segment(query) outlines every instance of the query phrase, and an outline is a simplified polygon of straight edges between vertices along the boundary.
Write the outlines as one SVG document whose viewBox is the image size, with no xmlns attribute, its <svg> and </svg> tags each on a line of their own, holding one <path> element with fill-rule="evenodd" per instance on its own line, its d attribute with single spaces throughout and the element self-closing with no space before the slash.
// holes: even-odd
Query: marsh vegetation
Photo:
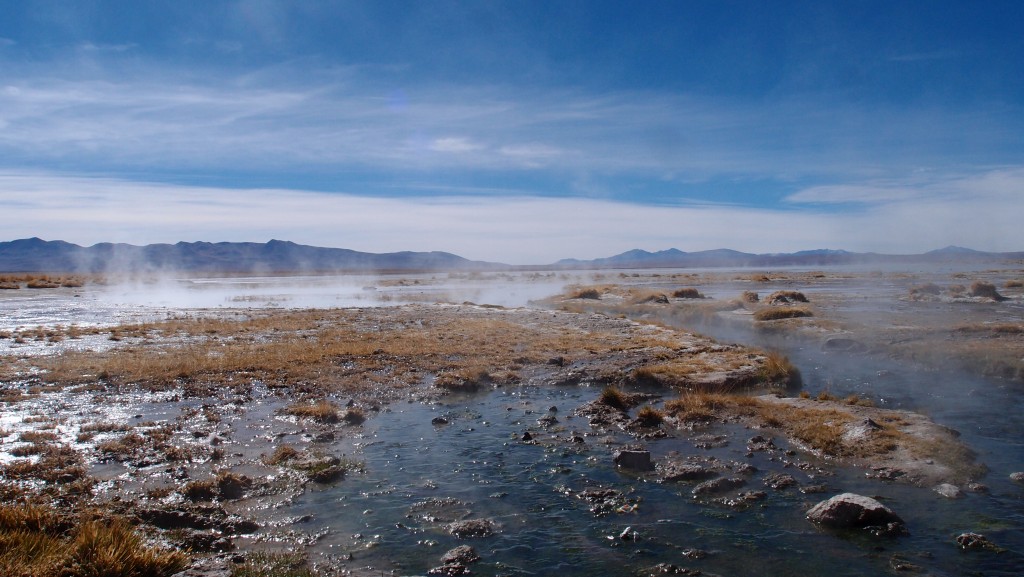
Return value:
<svg viewBox="0 0 1024 577">
<path fill-rule="evenodd" d="M 225 575 L 316 574 L 315 567 L 353 571 L 360 561 L 329 556 L 318 542 L 361 556 L 374 549 L 374 565 L 404 555 L 387 544 L 459 539 L 448 531 L 475 510 L 506 511 L 490 528 L 498 539 L 512 539 L 524 512 L 510 510 L 499 495 L 543 485 L 535 510 L 549 510 L 551 495 L 570 497 L 592 510 L 660 535 L 636 490 L 663 508 L 679 496 L 625 487 L 636 478 L 611 467 L 610 447 L 664 443 L 673 449 L 656 454 L 659 479 L 677 451 L 726 480 L 717 485 L 685 487 L 683 502 L 708 518 L 737 515 L 753 503 L 745 491 L 710 497 L 740 477 L 774 487 L 788 487 L 786 466 L 809 491 L 851 466 L 855 477 L 930 486 L 941 482 L 973 487 L 987 473 L 968 444 L 923 416 L 890 407 L 886 397 L 806 375 L 785 353 L 803 347 L 865 359 L 903 357 L 928 367 L 933 355 L 976 371 L 1020 380 L 1022 321 L 1012 313 L 1022 296 L 1019 286 L 991 274 L 981 280 L 885 276 L 895 296 L 881 323 L 847 314 L 854 299 L 836 289 L 850 280 L 825 273 L 598 274 L 528 308 L 446 303 L 364 308 L 174 310 L 161 319 L 106 325 L 56 324 L 6 327 L 0 336 L 7 351 L 39 351 L 0 357 L 0 398 L 5 410 L 0 495 L 6 507 L 27 507 L 37 516 L 60 514 L 61 530 L 24 538 L 68 551 L 82 550 L 78 539 L 103 544 L 102 530 L 135 547 L 146 574 L 165 574 L 185 562 L 210 563 L 214 553 L 238 549 L 240 563 L 221 568 Z M 385 535 L 346 541 L 318 516 L 323 504 L 285 514 L 322 493 L 341 503 L 357 498 L 361 509 L 345 514 Z M 466 502 L 448 494 L 439 466 L 492 489 Z M 774 519 L 787 507 L 800 520 L 800 506 L 778 489 L 758 512 Z M 25 553 L 10 554 L 11 574 L 58 575 L 62 570 L 21 564 Z M 759 348 L 696 335 L 692 328 L 783 345 Z M 414 493 L 432 513 L 422 516 L 411 507 L 403 520 L 387 516 Z M 516 462 L 530 463 L 511 490 L 508 471 L 499 467 L 514 453 Z M 934 308 L 980 307 L 961 315 L 934 316 Z M 285 543 L 302 554 L 281 556 L 268 543 Z M 745 460 L 753 458 L 761 472 L 736 464 L 735 445 Z M 79 563 L 46 555 L 50 568 Z M 719 558 L 704 566 L 720 572 L 732 565 Z M 384 423 L 404 419 L 388 437 Z M 374 499 L 388 502 L 377 514 Z"/>
</svg>

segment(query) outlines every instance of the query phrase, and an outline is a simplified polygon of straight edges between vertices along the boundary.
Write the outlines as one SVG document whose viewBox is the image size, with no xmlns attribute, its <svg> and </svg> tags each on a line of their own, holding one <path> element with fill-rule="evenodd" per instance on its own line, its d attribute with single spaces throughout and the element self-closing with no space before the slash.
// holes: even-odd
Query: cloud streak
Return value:
<svg viewBox="0 0 1024 577">
<path fill-rule="evenodd" d="M 0 89 L 0 152 L 8 168 L 54 165 L 85 171 L 311 171 L 322 175 L 351 170 L 384 170 L 394 174 L 451 170 L 483 174 L 542 170 L 550 187 L 569 182 L 568 174 L 627 175 L 631 178 L 691 181 L 727 176 L 788 181 L 894 176 L 909 166 L 934 167 L 973 162 L 968 134 L 991 145 L 1012 140 L 1024 126 L 1013 110 L 876 109 L 869 114 L 852 104 L 798 100 L 724 102 L 682 94 L 623 91 L 598 98 L 568 89 L 537 92 L 500 86 L 426 85 L 407 87 L 399 104 L 379 82 L 364 82 L 358 71 L 325 69 L 301 79 L 298 70 L 286 66 L 218 79 L 212 71 L 114 74 L 102 66 L 87 78 L 32 69 L 7 79 Z M 1007 159 L 985 158 L 990 163 Z"/>
<path fill-rule="evenodd" d="M 6 207 L 0 225 L 11 237 L 44 236 L 88 245 L 105 240 L 138 244 L 191 240 L 260 242 L 278 238 L 319 246 L 333 246 L 373 252 L 409 250 L 443 250 L 471 258 L 518 264 L 544 264 L 566 257 L 589 258 L 606 256 L 634 248 L 653 250 L 675 247 L 690 251 L 725 247 L 751 252 L 785 252 L 817 247 L 893 253 L 926 251 L 953 243 L 988 250 L 1019 250 L 1024 241 L 1018 225 L 1024 202 L 1016 192 L 1024 185 L 1024 167 L 994 172 L 959 184 L 980 192 L 971 199 L 956 197 L 881 204 L 850 214 L 713 205 L 658 207 L 586 198 L 569 198 L 449 196 L 409 198 L 385 198 L 283 189 L 226 189 L 37 174 L 0 174 L 0 199 Z"/>
<path fill-rule="evenodd" d="M 101 18 L 106 4 L 11 4 L 0 23 L 0 218 L 6 235 L 63 238 L 74 242 L 280 239 L 370 251 L 446 249 L 472 258 L 523 263 L 604 256 L 632 248 L 697 250 L 724 247 L 760 253 L 824 247 L 909 253 L 954 243 L 992 251 L 1024 249 L 1020 228 L 1024 116 L 1015 67 L 1020 35 L 994 12 L 966 8 L 920 29 L 918 14 L 880 11 L 873 23 L 838 27 L 798 7 L 749 10 L 745 20 L 714 4 L 633 9 L 602 3 L 583 13 L 542 3 L 407 7 L 397 19 L 392 4 L 259 1 L 209 6 L 208 10 L 141 4 L 115 22 Z M 852 22 L 845 7 L 825 7 L 837 22 Z M 648 42 L 650 30 L 665 30 L 660 43 Z"/>
</svg>

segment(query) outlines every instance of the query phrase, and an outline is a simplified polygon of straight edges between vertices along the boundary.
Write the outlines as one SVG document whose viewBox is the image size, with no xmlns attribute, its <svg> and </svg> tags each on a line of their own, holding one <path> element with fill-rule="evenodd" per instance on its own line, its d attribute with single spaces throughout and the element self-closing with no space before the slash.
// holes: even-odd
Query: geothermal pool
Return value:
<svg viewBox="0 0 1024 577">
<path fill-rule="evenodd" d="M 470 567 L 474 575 L 633 575 L 679 567 L 714 575 L 857 575 L 890 573 L 911 564 L 932 575 L 1020 575 L 1024 563 L 1024 486 L 1010 481 L 1009 474 L 1024 469 L 1024 384 L 897 361 L 880 354 L 824 351 L 819 340 L 804 334 L 756 330 L 750 322 L 729 322 L 722 312 L 704 322 L 689 320 L 679 325 L 726 341 L 772 348 L 787 354 L 803 373 L 805 391 L 863 395 L 882 407 L 918 411 L 957 431 L 990 470 L 980 481 L 989 489 L 952 500 L 927 489 L 867 478 L 863 469 L 840 467 L 789 445 L 782 437 L 732 424 L 719 424 L 642 441 L 616 430 L 596 430 L 572 411 L 601 393 L 598 387 L 526 385 L 445 397 L 431 404 L 397 402 L 364 423 L 358 432 L 322 444 L 324 452 L 351 454 L 365 469 L 329 486 L 314 486 L 273 510 L 272 516 L 297 519 L 291 530 L 310 535 L 310 553 L 357 569 L 418 576 L 441 564 L 440 555 L 459 544 L 471 544 L 483 559 Z M 523 306 L 574 283 L 629 283 L 655 288 L 695 284 L 707 296 L 724 300 L 750 288 L 746 271 L 688 271 L 565 274 L 425 275 L 415 277 L 182 279 L 155 284 L 0 295 L 0 331 L 59 325 L 104 326 L 218 309 L 372 306 L 437 301 Z M 901 322 L 901 315 L 944 314 L 946 305 L 910 303 L 903 299 L 909 285 L 958 273 L 944 270 L 910 276 L 828 269 L 824 279 L 804 276 L 772 286 L 801 289 L 828 314 L 870 325 Z M 765 498 L 740 505 L 719 500 L 727 495 L 694 495 L 694 483 L 659 483 L 652 476 L 616 469 L 611 457 L 615 450 L 639 443 L 657 459 L 690 457 L 723 464 L 746 481 L 740 491 L 764 491 Z M 804 519 L 805 510 L 822 499 L 846 491 L 878 497 L 905 519 L 910 535 L 892 539 L 821 530 Z M 227 424 L 254 436 L 276 431 L 275 410 L 283 403 L 268 396 Z M 1016 296 L 997 306 L 978 306 L 969 313 L 980 322 L 1023 322 L 1022 300 Z M 1 353 L 53 354 L 68 346 L 111 346 L 102 339 L 76 344 L 0 340 Z M 497 531 L 490 537 L 460 540 L 443 530 L 446 523 L 467 518 L 493 520 Z M 985 534 L 1002 552 L 959 550 L 954 537 L 968 531 Z M 183 407 L 142 400 L 138 412 L 168 418 Z M 774 450 L 751 451 L 747 445 L 756 434 L 773 437 Z M 596 503 L 585 498 L 587 490 L 611 490 L 615 499 Z M 780 489 L 767 486 L 780 475 L 790 475 L 797 484 Z M 266 541 L 242 539 L 241 547 L 267 547 Z M 681 323 L 666 315 L 662 322 Z"/>
</svg>

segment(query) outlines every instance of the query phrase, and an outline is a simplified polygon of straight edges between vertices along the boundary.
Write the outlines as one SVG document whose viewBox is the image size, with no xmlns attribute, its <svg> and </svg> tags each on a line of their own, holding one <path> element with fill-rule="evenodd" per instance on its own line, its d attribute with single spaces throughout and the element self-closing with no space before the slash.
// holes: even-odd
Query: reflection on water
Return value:
<svg viewBox="0 0 1024 577">
<path fill-rule="evenodd" d="M 644 442 L 655 458 L 699 456 L 752 465 L 757 471 L 743 475 L 748 484 L 740 490 L 767 491 L 767 498 L 746 508 L 735 508 L 692 494 L 694 483 L 658 483 L 654 479 L 617 470 L 611 460 L 614 450 L 637 440 L 615 432 L 592 432 L 585 419 L 568 415 L 573 408 L 597 396 L 597 389 L 520 387 L 450 399 L 439 405 L 403 404 L 368 423 L 361 453 L 367 468 L 333 487 L 308 492 L 287 513 L 314 517 L 302 530 L 328 532 L 316 546 L 318 551 L 404 574 L 425 574 L 449 548 L 468 543 L 484 558 L 471 569 L 479 575 L 631 575 L 662 562 L 723 575 L 810 574 L 859 575 L 884 573 L 896 554 L 937 574 L 957 575 L 979 570 L 986 575 L 1012 575 L 1024 560 L 1018 529 L 1024 510 L 1018 498 L 999 487 L 990 495 L 972 495 L 960 501 L 945 500 L 929 490 L 868 480 L 860 470 L 840 471 L 833 477 L 815 471 L 820 462 L 799 456 L 780 457 L 788 447 L 778 438 L 780 453 L 748 453 L 745 440 L 759 432 L 725 424 L 691 434 Z M 843 490 L 880 496 L 908 522 L 912 535 L 895 541 L 820 531 L 802 517 L 808 506 Z M 598 516 L 577 493 L 598 488 L 616 489 L 637 506 Z M 490 518 L 501 527 L 494 537 L 462 540 L 446 533 L 445 523 L 462 518 Z M 966 530 L 980 531 L 1011 551 L 998 555 L 966 555 L 956 550 L 954 536 Z M 764 479 L 775 472 L 793 476 L 802 487 L 826 484 L 827 494 L 805 494 L 796 488 L 776 490 L 765 487 Z M 694 435 L 729 435 L 733 440 L 721 447 L 695 443 Z M 558 423 L 546 428 L 537 421 L 555 406 Z M 569 441 L 574 432 L 585 433 L 585 444 Z M 431 425 L 434 416 L 445 416 L 448 425 Z M 536 443 L 520 440 L 528 430 Z M 620 538 L 628 528 L 635 539 Z"/>
<path fill-rule="evenodd" d="M 469 302 L 513 307 L 526 305 L 529 301 L 558 293 L 565 285 L 579 280 L 579 275 L 564 273 L 530 273 L 436 274 L 232 277 L 202 278 L 164 278 L 105 286 L 90 285 L 73 289 L 28 289 L 0 291 L 0 332 L 40 326 L 75 325 L 83 327 L 104 326 L 150 320 L 195 309 L 298 308 L 326 308 L 383 306 L 414 302 Z"/>
<path fill-rule="evenodd" d="M 402 574 L 425 574 L 449 548 L 466 543 L 445 532 L 445 523 L 464 518 L 490 518 L 500 526 L 496 536 L 469 541 L 484 559 L 471 568 L 478 575 L 635 575 L 638 570 L 665 562 L 718 575 L 860 575 L 889 573 L 895 556 L 937 575 L 1018 575 L 1024 563 L 1024 488 L 1009 481 L 1009 473 L 1024 469 L 1024 395 L 1017 384 L 960 373 L 909 366 L 878 355 L 823 352 L 819 342 L 755 330 L 750 323 L 693 322 L 685 326 L 726 341 L 773 348 L 787 354 L 804 374 L 807 391 L 865 395 L 885 407 L 918 410 L 957 430 L 991 470 L 983 481 L 991 490 L 950 501 L 929 490 L 866 479 L 861 469 L 839 469 L 834 476 L 820 476 L 815 459 L 804 455 L 748 454 L 744 441 L 757 433 L 730 424 L 643 443 L 656 457 L 697 455 L 753 465 L 743 490 L 765 490 L 769 497 L 742 510 L 691 495 L 692 484 L 666 484 L 615 470 L 612 451 L 636 440 L 615 432 L 596 432 L 569 412 L 598 393 L 591 388 L 508 388 L 469 397 L 452 397 L 438 405 L 398 404 L 364 424 L 364 437 L 355 441 L 367 470 L 328 488 L 312 489 L 282 511 L 288 516 L 312 516 L 300 530 L 326 534 L 315 546 L 316 551 Z M 378 306 L 406 302 L 472 302 L 516 306 L 553 293 L 586 276 L 511 274 L 480 276 L 443 275 L 350 277 L 188 279 L 143 285 L 46 291 L 8 291 L 0 296 L 0 331 L 43 325 L 103 326 L 165 317 L 195 308 Z M 896 322 L 911 306 L 900 300 L 912 278 L 834 277 L 800 289 L 832 314 L 868 324 Z M 906 520 L 912 535 L 895 541 L 821 532 L 802 517 L 808 506 L 843 490 L 881 497 Z M 597 516 L 577 493 L 588 488 L 614 488 L 637 507 Z M 1007 552 L 959 552 L 953 538 L 963 531 L 982 532 Z M 727 300 L 752 287 L 718 270 L 721 281 L 701 285 L 702 293 Z M 804 487 L 824 483 L 827 493 L 765 489 L 764 478 L 773 472 L 790 474 Z M 1023 313 L 1020 301 L 978 311 L 1018 322 Z M 47 346 L 2 339 L 0 345 L 18 353 Z M 728 435 L 732 440 L 723 445 L 693 442 L 693 435 Z M 537 422 L 554 405 L 558 422 L 547 429 Z M 343 448 L 324 446 L 327 453 L 350 452 L 352 439 Z M 434 416 L 445 416 L 448 425 L 431 425 Z M 526 430 L 536 437 L 536 444 L 521 441 Z M 703 559 L 687 556 L 690 549 L 708 553 Z M 584 435 L 584 444 L 568 440 L 574 432 Z M 628 527 L 637 539 L 619 538 Z M 830 293 L 847 297 L 830 301 Z"/>
</svg>

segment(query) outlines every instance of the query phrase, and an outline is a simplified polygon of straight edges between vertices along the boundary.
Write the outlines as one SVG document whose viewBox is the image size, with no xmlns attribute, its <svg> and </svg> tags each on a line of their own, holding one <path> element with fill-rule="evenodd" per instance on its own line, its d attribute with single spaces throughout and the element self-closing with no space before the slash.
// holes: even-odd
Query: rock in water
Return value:
<svg viewBox="0 0 1024 577">
<path fill-rule="evenodd" d="M 824 526 L 834 528 L 858 528 L 872 526 L 885 526 L 893 523 L 903 526 L 903 520 L 890 509 L 876 500 L 871 498 L 851 493 L 842 493 L 818 504 L 808 511 L 806 519 Z"/>
<path fill-rule="evenodd" d="M 466 565 L 480 560 L 479 556 L 473 548 L 467 545 L 461 545 L 446 552 L 441 559 L 442 563 L 447 564 L 459 564 Z"/>
<path fill-rule="evenodd" d="M 638 471 L 650 471 L 655 469 L 654 465 L 651 459 L 651 455 L 649 451 L 641 450 L 622 450 L 617 453 L 614 458 L 615 464 L 620 468 Z"/>
<path fill-rule="evenodd" d="M 944 483 L 935 487 L 934 490 L 939 494 L 950 499 L 958 499 L 964 497 L 963 491 L 957 486 L 948 483 Z"/>
<path fill-rule="evenodd" d="M 983 535 L 971 532 L 965 532 L 956 537 L 956 541 L 962 549 L 988 549 L 996 551 L 1002 550 L 996 546 Z"/>
<path fill-rule="evenodd" d="M 473 519 L 449 523 L 448 528 L 449 532 L 453 535 L 460 538 L 489 537 L 495 533 L 495 523 L 488 519 Z"/>
</svg>

